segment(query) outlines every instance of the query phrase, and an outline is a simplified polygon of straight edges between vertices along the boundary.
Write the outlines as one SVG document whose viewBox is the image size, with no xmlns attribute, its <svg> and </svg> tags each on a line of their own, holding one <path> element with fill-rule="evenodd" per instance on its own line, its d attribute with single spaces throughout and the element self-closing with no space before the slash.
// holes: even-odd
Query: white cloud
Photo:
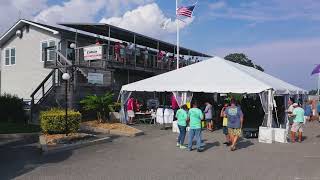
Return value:
<svg viewBox="0 0 320 180">
<path fill-rule="evenodd" d="M 220 1 L 218 2 L 210 3 L 208 6 L 210 10 L 215 10 L 223 8 L 227 5 L 226 4 L 224 1 Z"/>
<path fill-rule="evenodd" d="M 231 48 L 221 48 L 213 50 L 212 53 L 222 57 L 230 53 L 238 52 L 247 54 L 255 63 L 263 66 L 266 70 L 266 72 L 281 78 L 287 81 L 307 89 L 311 89 L 315 87 L 315 77 L 311 77 L 310 74 L 315 64 L 319 64 L 319 59 L 314 57 L 318 57 L 318 52 L 320 48 L 320 37 L 315 38 L 305 39 L 288 40 L 265 43 L 263 43 L 245 47 Z"/>
<path fill-rule="evenodd" d="M 72 0 L 64 2 L 60 5 L 54 5 L 48 8 L 41 11 L 34 19 L 41 22 L 52 24 L 59 22 L 94 22 L 97 16 L 112 15 L 116 15 L 133 7 L 139 5 L 152 1 L 153 0 L 90 0 L 92 1 L 84 0 Z"/>
<path fill-rule="evenodd" d="M 32 0 L 32 2 L 29 0 L 1 0 L 0 3 L 0 25 L 1 23 L 0 30 L 0 34 L 6 30 L 18 20 L 20 15 L 20 18 L 31 18 L 41 10 L 47 7 L 46 2 L 46 0 Z"/>
<path fill-rule="evenodd" d="M 176 32 L 176 24 L 179 20 L 173 20 L 165 15 L 156 3 L 153 3 L 142 6 L 140 6 L 134 10 L 128 11 L 121 17 L 104 18 L 99 22 L 111 24 L 122 28 L 134 31 L 139 33 L 144 34 L 155 37 L 161 37 L 168 34 Z M 183 22 L 179 21 L 180 28 L 182 29 L 189 25 L 193 20 L 193 18 L 187 18 Z M 161 28 L 161 24 L 166 21 L 166 29 Z"/>
<path fill-rule="evenodd" d="M 212 6 L 217 10 L 209 13 L 211 17 L 219 18 L 236 19 L 244 20 L 261 22 L 268 21 L 273 21 L 294 20 L 298 19 L 309 20 L 320 20 L 320 14 L 319 10 L 320 6 L 320 1 L 316 0 L 303 0 L 305 1 L 297 0 L 278 0 L 260 1 L 255 0 L 242 2 L 238 5 L 233 5 L 222 2 L 215 3 L 214 2 Z"/>
</svg>

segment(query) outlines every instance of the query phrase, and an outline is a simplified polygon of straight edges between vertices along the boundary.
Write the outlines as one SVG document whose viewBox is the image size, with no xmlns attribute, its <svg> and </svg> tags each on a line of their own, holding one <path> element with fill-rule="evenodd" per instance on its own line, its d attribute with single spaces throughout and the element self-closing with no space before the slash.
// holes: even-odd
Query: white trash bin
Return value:
<svg viewBox="0 0 320 180">
<path fill-rule="evenodd" d="M 265 127 L 260 126 L 259 129 L 259 134 L 258 141 L 262 143 L 272 143 L 274 138 L 273 139 L 274 134 L 273 132 L 273 128 Z"/>
<path fill-rule="evenodd" d="M 273 129 L 274 135 L 273 137 L 275 138 L 273 139 L 275 142 L 286 143 L 287 143 L 287 133 L 286 129 L 279 128 L 275 128 Z"/>
</svg>

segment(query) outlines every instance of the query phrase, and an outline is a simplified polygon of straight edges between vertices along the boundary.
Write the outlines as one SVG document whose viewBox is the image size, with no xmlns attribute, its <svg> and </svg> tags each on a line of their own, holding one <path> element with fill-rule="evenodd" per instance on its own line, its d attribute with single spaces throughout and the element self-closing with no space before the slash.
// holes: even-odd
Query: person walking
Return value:
<svg viewBox="0 0 320 180">
<path fill-rule="evenodd" d="M 221 117 L 223 121 L 222 126 L 223 124 L 223 134 L 225 135 L 226 141 L 222 144 L 226 144 L 227 146 L 231 145 L 231 144 L 228 132 L 228 119 L 225 115 L 225 111 L 228 106 L 228 103 L 226 102 L 225 101 L 224 106 L 221 111 L 220 113 L 220 117 Z"/>
<path fill-rule="evenodd" d="M 206 106 L 204 111 L 205 117 L 206 122 L 207 130 L 211 131 L 213 130 L 212 127 L 213 127 L 212 122 L 212 117 L 213 119 L 212 114 L 212 105 L 207 101 L 205 104 Z"/>
<path fill-rule="evenodd" d="M 241 108 L 238 106 L 236 106 L 236 102 L 233 98 L 230 103 L 231 105 L 225 109 L 225 117 L 229 118 L 228 119 L 228 132 L 230 139 L 231 143 L 231 147 L 230 149 L 231 151 L 235 151 L 236 149 L 236 144 L 241 134 L 241 131 L 243 123 L 243 114 Z"/>
<path fill-rule="evenodd" d="M 292 115 L 293 119 L 293 123 L 291 129 L 291 142 L 294 143 L 295 143 L 296 134 L 298 131 L 298 141 L 301 142 L 302 142 L 302 137 L 304 121 L 304 116 L 305 112 L 304 112 L 303 108 L 300 107 L 299 104 L 295 103 L 293 105 L 294 109 Z"/>
<path fill-rule="evenodd" d="M 203 150 L 201 147 L 201 120 L 204 118 L 203 115 L 202 111 L 198 108 L 198 106 L 197 102 L 194 102 L 192 108 L 189 110 L 188 117 L 190 121 L 189 124 L 190 124 L 189 137 L 188 147 L 189 151 L 192 151 L 192 143 L 195 136 L 196 139 L 196 147 L 198 152 L 202 152 Z"/>
<path fill-rule="evenodd" d="M 187 105 L 183 105 L 178 111 L 177 109 L 176 116 L 179 130 L 179 134 L 177 144 L 176 146 L 181 148 L 179 149 L 184 149 L 187 147 L 184 144 L 184 142 L 186 134 L 186 129 L 188 116 L 187 109 Z"/>
</svg>

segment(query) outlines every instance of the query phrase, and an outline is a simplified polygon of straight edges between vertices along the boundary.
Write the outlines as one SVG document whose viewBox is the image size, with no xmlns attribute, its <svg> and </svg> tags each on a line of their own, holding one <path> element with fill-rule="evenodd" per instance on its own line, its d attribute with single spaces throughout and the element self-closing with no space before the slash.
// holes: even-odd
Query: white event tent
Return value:
<svg viewBox="0 0 320 180">
<path fill-rule="evenodd" d="M 245 66 L 222 59 L 218 57 L 214 57 L 207 60 L 172 71 L 165 73 L 143 80 L 122 86 L 121 93 L 120 91 L 122 108 L 121 115 L 121 120 L 125 118 L 124 105 L 133 91 L 147 92 L 171 92 L 175 95 L 179 105 L 184 104 L 186 100 L 192 98 L 192 92 L 219 93 L 228 93 L 251 94 L 259 94 L 263 108 L 265 112 L 265 119 L 267 122 L 267 127 L 272 127 L 272 114 L 274 98 L 275 95 L 282 95 L 288 97 L 291 95 L 302 95 L 307 93 L 307 91 L 283 81 L 270 75 L 260 71 L 254 68 Z"/>
</svg>

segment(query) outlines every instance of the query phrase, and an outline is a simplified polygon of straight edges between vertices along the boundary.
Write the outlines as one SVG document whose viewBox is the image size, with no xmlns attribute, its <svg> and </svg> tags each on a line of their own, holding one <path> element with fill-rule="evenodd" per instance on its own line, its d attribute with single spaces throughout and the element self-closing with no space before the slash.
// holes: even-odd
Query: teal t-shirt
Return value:
<svg viewBox="0 0 320 180">
<path fill-rule="evenodd" d="M 187 112 L 183 109 L 179 109 L 176 113 L 176 117 L 178 122 L 178 125 L 182 126 L 186 126 L 187 125 L 186 121 L 187 121 L 188 116 Z"/>
<path fill-rule="evenodd" d="M 293 110 L 293 115 L 295 115 L 293 121 L 294 122 L 303 123 L 304 121 L 304 110 L 300 107 L 298 107 Z"/>
<path fill-rule="evenodd" d="M 190 119 L 190 129 L 197 129 L 201 128 L 201 121 L 203 118 L 203 114 L 201 110 L 197 108 L 191 108 L 189 111 L 188 115 Z"/>
</svg>

